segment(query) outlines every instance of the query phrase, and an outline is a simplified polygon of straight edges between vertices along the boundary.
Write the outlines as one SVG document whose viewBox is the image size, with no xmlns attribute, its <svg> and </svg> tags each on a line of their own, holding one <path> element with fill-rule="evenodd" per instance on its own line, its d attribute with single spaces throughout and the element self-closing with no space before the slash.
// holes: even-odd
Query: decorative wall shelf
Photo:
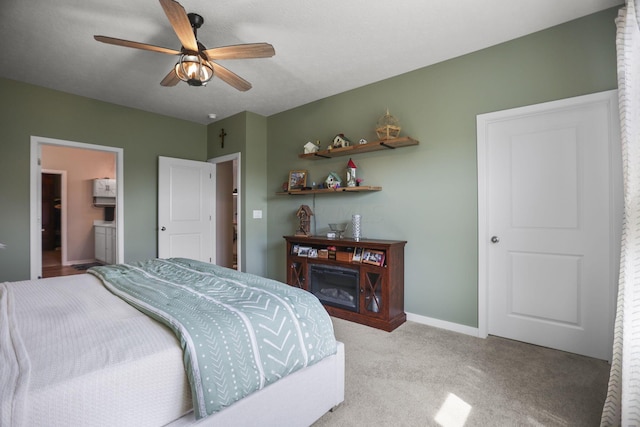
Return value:
<svg viewBox="0 0 640 427">
<path fill-rule="evenodd" d="M 327 158 L 331 158 L 343 156 L 349 156 L 362 153 L 405 147 L 409 146 L 418 145 L 420 141 L 407 137 L 401 137 L 393 139 L 370 142 L 366 144 L 360 144 L 339 148 L 334 148 L 330 150 L 324 150 L 308 154 L 299 154 L 299 158 L 311 160 L 318 160 Z"/>
<path fill-rule="evenodd" d="M 331 188 L 327 189 L 318 189 L 300 190 L 280 192 L 275 193 L 278 195 L 296 195 L 319 194 L 349 193 L 358 192 L 364 192 L 381 191 L 383 187 L 375 186 L 359 186 L 355 187 L 340 187 L 335 189 Z"/>
</svg>

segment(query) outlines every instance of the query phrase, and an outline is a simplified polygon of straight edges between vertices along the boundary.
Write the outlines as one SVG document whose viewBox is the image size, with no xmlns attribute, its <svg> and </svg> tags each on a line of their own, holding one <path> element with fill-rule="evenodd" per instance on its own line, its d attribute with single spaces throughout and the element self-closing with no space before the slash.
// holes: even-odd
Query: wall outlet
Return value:
<svg viewBox="0 0 640 427">
<path fill-rule="evenodd" d="M 253 219 L 262 219 L 263 215 L 263 214 L 262 210 L 253 210 Z"/>
</svg>

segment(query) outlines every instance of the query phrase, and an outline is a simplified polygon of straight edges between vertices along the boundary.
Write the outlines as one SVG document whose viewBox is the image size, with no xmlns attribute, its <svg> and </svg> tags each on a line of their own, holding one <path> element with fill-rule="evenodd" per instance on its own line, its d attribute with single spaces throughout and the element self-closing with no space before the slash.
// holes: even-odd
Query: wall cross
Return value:
<svg viewBox="0 0 640 427">
<path fill-rule="evenodd" d="M 227 134 L 227 132 L 226 134 L 223 127 L 219 135 L 221 142 L 221 148 L 224 148 L 224 139 Z"/>
</svg>

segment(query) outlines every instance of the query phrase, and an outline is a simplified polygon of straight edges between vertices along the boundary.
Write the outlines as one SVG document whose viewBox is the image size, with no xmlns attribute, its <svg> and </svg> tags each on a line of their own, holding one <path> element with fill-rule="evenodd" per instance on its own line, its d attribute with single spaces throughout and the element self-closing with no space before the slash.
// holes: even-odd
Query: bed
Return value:
<svg viewBox="0 0 640 427">
<path fill-rule="evenodd" d="M 134 272 L 122 269 L 129 266 L 99 267 L 88 274 L 0 284 L 0 426 L 72 426 L 77 425 L 134 426 L 250 426 L 308 426 L 344 400 L 344 346 L 334 338 L 330 319 L 320 304 L 309 299 L 309 293 L 274 281 L 192 260 L 149 260 L 132 265 Z M 281 360 L 268 354 L 246 356 L 262 367 L 257 389 L 243 396 L 237 390 L 251 390 L 247 377 L 253 376 L 249 362 L 228 357 L 212 358 L 212 354 L 238 352 L 240 337 L 218 327 L 227 320 L 211 321 L 219 326 L 208 331 L 209 323 L 203 323 L 192 335 L 210 336 L 207 340 L 181 336 L 176 330 L 194 328 L 171 324 L 182 315 L 171 311 L 156 312 L 150 301 L 159 295 L 161 307 L 173 299 L 182 305 L 198 304 L 217 292 L 201 290 L 213 287 L 221 289 L 232 285 L 236 287 L 233 295 L 215 303 L 216 309 L 197 307 L 198 317 L 222 310 L 260 326 L 246 338 L 261 350 L 267 343 L 279 348 L 298 363 L 278 371 Z M 254 309 L 257 305 L 242 299 L 247 294 L 256 301 L 274 305 L 273 299 L 263 299 L 262 294 L 277 295 L 277 301 L 287 303 L 275 312 L 290 311 L 296 320 L 278 320 L 278 327 L 273 326 L 276 315 L 261 320 Z M 176 264 L 179 271 L 178 290 L 164 287 L 167 264 Z M 194 282 L 199 293 L 197 303 L 186 304 L 182 292 Z M 112 276 L 121 276 L 130 284 L 142 284 L 129 293 Z M 249 309 L 249 315 L 230 305 L 232 298 Z M 285 332 L 284 323 L 295 323 L 295 332 Z M 137 292 L 140 287 L 151 289 L 153 297 Z M 215 391 L 222 395 L 222 401 L 214 404 Z M 198 376 L 190 369 L 189 362 L 198 366 Z M 285 350 L 285 341 L 297 343 Z M 321 313 L 319 318 L 308 318 L 313 313 Z M 198 323 L 191 318 L 186 325 Z M 322 349 L 315 354 L 312 346 Z M 212 385 L 208 377 L 215 377 Z"/>
</svg>

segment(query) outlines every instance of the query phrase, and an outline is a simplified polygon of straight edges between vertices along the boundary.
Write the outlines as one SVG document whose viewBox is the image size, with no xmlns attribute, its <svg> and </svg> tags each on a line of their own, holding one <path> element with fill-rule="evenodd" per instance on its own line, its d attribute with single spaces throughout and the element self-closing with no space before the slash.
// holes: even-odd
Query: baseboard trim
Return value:
<svg viewBox="0 0 640 427">
<path fill-rule="evenodd" d="M 96 259 L 92 258 L 91 259 L 79 260 L 74 260 L 68 261 L 62 265 L 66 266 L 72 266 L 78 264 L 87 264 L 91 263 L 96 262 Z"/>
<path fill-rule="evenodd" d="M 416 314 L 410 313 L 406 313 L 408 322 L 410 321 L 434 327 L 468 335 L 479 337 L 479 329 L 477 328 L 446 321 Z"/>
</svg>

